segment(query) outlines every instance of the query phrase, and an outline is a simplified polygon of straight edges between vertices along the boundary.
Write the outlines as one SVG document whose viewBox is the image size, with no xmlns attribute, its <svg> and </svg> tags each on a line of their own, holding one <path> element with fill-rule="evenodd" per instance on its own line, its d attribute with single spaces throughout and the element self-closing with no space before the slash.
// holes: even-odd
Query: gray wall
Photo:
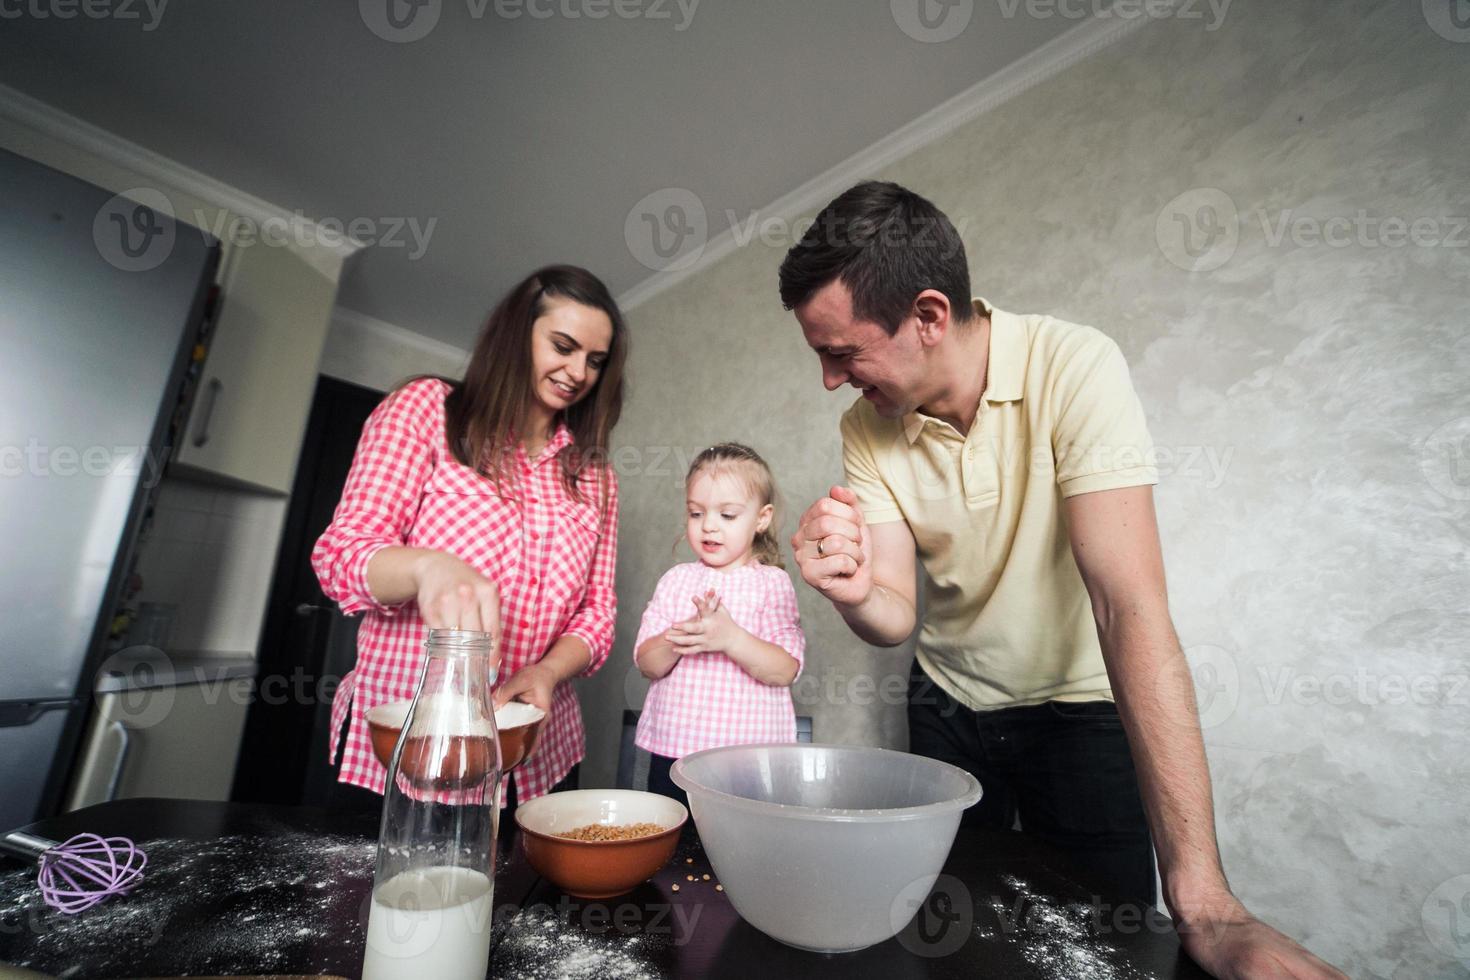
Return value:
<svg viewBox="0 0 1470 980">
<path fill-rule="evenodd" d="M 1356 976 L 1470 978 L 1470 832 L 1467 828 L 1470 597 L 1470 341 L 1467 336 L 1470 47 L 1432 30 L 1418 0 L 1391 3 L 1237 0 L 1218 32 L 1184 19 L 1157 23 L 875 175 L 900 181 L 933 198 L 964 231 L 977 292 L 1013 312 L 1046 312 L 1102 327 L 1123 345 L 1163 458 L 1158 499 L 1175 621 L 1196 671 L 1228 873 L 1248 905 Z M 633 395 L 616 435 L 624 463 L 618 645 L 607 669 L 581 689 L 589 723 L 588 783 L 611 783 L 621 708 L 640 704 L 644 687 L 629 661 L 639 616 L 680 532 L 682 460 L 715 439 L 745 439 L 768 457 L 789 503 L 786 522 L 841 475 L 837 421 L 852 395 L 823 391 L 815 358 L 775 296 L 775 270 L 783 251 L 757 240 L 634 311 Z M 812 591 L 799 586 L 815 688 L 798 692 L 820 740 L 903 746 L 903 706 L 848 689 L 850 680 L 904 675 L 910 653 L 866 649 Z M 1359 217 L 1361 229 L 1324 225 L 1334 244 L 1313 236 L 1313 221 Z"/>
</svg>

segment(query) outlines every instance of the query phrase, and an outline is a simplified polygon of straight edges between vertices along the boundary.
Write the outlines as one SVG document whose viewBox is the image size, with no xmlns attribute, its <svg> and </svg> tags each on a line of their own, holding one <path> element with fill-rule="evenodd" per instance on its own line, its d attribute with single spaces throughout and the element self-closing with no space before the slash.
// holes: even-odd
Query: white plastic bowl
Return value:
<svg viewBox="0 0 1470 980">
<path fill-rule="evenodd" d="M 971 774 L 950 764 L 915 755 L 870 747 L 804 744 L 767 744 L 727 747 L 694 753 L 674 763 L 671 779 L 688 794 L 695 823 L 712 866 L 737 912 L 757 929 L 790 946 L 827 953 L 853 951 L 887 940 L 907 925 L 944 865 L 964 810 L 979 800 L 982 788 Z"/>
</svg>

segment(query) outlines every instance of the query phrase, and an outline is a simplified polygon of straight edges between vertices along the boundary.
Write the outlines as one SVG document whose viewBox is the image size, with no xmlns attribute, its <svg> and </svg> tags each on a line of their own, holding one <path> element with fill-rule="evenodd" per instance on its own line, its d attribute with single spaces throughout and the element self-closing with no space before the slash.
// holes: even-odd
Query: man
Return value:
<svg viewBox="0 0 1470 980">
<path fill-rule="evenodd" d="M 1151 489 L 1157 478 L 1143 413 L 1118 346 L 1094 329 L 1040 316 L 1016 316 L 971 298 L 965 249 L 950 221 L 928 201 L 896 184 L 869 182 L 852 188 L 829 204 L 780 266 L 780 294 L 818 355 L 829 391 L 848 383 L 863 393 L 841 420 L 847 487 L 836 487 L 804 513 L 792 543 L 804 580 L 829 598 L 857 636 L 880 647 L 901 645 L 917 626 L 916 558 L 923 561 L 929 581 L 910 693 L 910 750 L 962 766 L 980 778 L 985 794 L 966 821 L 1006 829 L 1015 821 L 1115 883 L 1121 899 L 1153 903 L 1155 846 L 1166 900 L 1187 953 L 1217 977 L 1343 977 L 1334 969 L 1247 912 L 1226 883 L 1215 839 L 1211 790 L 1189 670 L 1170 620 Z"/>
</svg>

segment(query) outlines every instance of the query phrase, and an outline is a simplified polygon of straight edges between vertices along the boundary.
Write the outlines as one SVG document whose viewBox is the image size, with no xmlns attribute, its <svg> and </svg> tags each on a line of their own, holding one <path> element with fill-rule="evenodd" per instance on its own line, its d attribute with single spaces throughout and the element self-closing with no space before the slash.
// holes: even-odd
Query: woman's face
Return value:
<svg viewBox="0 0 1470 980">
<path fill-rule="evenodd" d="M 613 332 L 612 323 L 605 312 L 563 297 L 552 297 L 545 300 L 545 312 L 534 323 L 531 336 L 532 394 L 534 405 L 554 416 L 585 398 L 595 385 L 607 360 Z"/>
</svg>

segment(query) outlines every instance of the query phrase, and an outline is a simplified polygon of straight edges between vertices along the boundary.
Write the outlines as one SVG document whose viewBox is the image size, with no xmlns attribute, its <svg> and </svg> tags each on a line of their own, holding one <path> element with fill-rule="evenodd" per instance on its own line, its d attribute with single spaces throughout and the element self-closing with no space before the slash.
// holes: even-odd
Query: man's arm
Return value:
<svg viewBox="0 0 1470 980">
<path fill-rule="evenodd" d="M 1066 499 L 1066 514 L 1073 554 L 1088 590 L 1109 678 L 1126 731 L 1158 857 L 1165 898 L 1187 952 L 1217 978 L 1268 977 L 1347 978 L 1282 934 L 1252 917 L 1231 891 L 1222 868 L 1216 839 L 1211 785 L 1199 724 L 1193 682 L 1169 614 L 1163 564 L 1151 487 L 1141 486 L 1080 494 Z"/>
<path fill-rule="evenodd" d="M 902 520 L 867 526 L 852 490 L 838 485 L 804 512 L 791 543 L 803 580 L 829 599 L 856 635 L 870 644 L 891 647 L 904 643 L 916 626 L 916 544 L 907 523 Z"/>
</svg>

